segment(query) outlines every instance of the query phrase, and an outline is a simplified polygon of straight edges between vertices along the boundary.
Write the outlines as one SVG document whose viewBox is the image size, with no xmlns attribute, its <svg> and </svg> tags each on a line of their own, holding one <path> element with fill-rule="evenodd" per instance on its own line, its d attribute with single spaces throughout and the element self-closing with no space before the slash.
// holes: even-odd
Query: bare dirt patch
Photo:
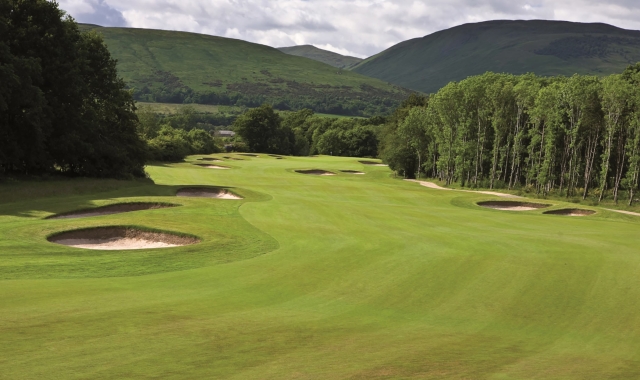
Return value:
<svg viewBox="0 0 640 380">
<path fill-rule="evenodd" d="M 570 208 L 571 209 L 566 209 L 552 210 L 544 212 L 544 214 L 554 215 L 571 216 L 586 216 L 595 214 L 595 211 L 591 210 Z"/>
<path fill-rule="evenodd" d="M 376 166 L 388 166 L 388 165 L 378 162 L 373 161 L 362 160 L 357 162 L 361 162 L 360 163 L 365 165 Z"/>
<path fill-rule="evenodd" d="M 83 218 L 88 217 L 109 215 L 129 212 L 174 207 L 178 205 L 163 203 L 120 203 L 122 204 L 117 204 L 93 208 L 58 214 L 49 217 L 46 219 L 64 219 Z"/>
<path fill-rule="evenodd" d="M 211 169 L 226 170 L 230 169 L 229 167 L 218 165 L 200 164 L 194 164 L 196 165 L 204 168 Z"/>
<path fill-rule="evenodd" d="M 349 174 L 362 175 L 366 174 L 365 173 L 360 171 L 352 170 L 340 170 L 341 172 Z"/>
<path fill-rule="evenodd" d="M 328 171 L 317 169 L 313 169 L 309 170 L 295 170 L 297 173 L 311 175 L 327 176 L 331 176 L 335 175 L 335 173 Z"/>
<path fill-rule="evenodd" d="M 150 232 L 128 227 L 101 227 L 89 229 L 70 231 L 57 234 L 48 238 L 50 242 L 77 248 L 91 249 L 96 250 L 128 250 L 158 248 L 166 248 L 189 245 L 198 243 L 200 240 L 193 237 L 182 236 L 163 232 Z"/>
<path fill-rule="evenodd" d="M 228 199 L 235 200 L 244 199 L 238 195 L 233 193 L 227 189 L 219 188 L 207 188 L 193 187 L 191 188 L 184 188 L 180 189 L 176 192 L 176 196 L 183 197 L 202 197 L 207 198 Z"/>
<path fill-rule="evenodd" d="M 495 209 L 499 210 L 516 211 L 528 211 L 540 209 L 545 208 L 551 205 L 545 204 L 528 202 L 508 201 L 486 201 L 484 202 L 478 202 L 477 205 L 483 207 Z"/>
</svg>

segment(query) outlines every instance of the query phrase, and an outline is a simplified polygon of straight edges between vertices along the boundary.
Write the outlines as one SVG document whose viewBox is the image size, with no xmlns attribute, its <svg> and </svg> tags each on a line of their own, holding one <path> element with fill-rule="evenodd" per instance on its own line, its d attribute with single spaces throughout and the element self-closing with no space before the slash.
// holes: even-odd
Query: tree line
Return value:
<svg viewBox="0 0 640 380">
<path fill-rule="evenodd" d="M 314 114 L 312 110 L 308 109 L 280 114 L 274 110 L 271 105 L 264 105 L 249 110 L 235 120 L 233 130 L 238 134 L 238 139 L 235 143 L 237 149 L 265 153 L 302 156 L 321 154 L 341 156 L 368 157 L 376 157 L 378 150 L 378 134 L 385 119 L 381 117 L 373 117 L 368 119 L 323 117 Z"/>
<path fill-rule="evenodd" d="M 134 102 L 131 93 L 125 89 L 125 83 L 117 76 L 116 65 L 99 34 L 93 33 L 81 33 L 75 21 L 59 9 L 57 2 L 42 0 L 0 0 L 0 174 L 38 174 L 51 172 L 96 177 L 121 177 L 144 176 L 145 145 L 136 132 L 137 121 Z"/>
<path fill-rule="evenodd" d="M 519 75 L 487 73 L 449 84 L 431 96 L 412 95 L 391 117 L 383 133 L 380 154 L 392 169 L 407 177 L 428 176 L 450 184 L 455 182 L 467 187 L 521 189 L 543 196 L 552 194 L 570 197 L 595 197 L 598 202 L 607 196 L 617 202 L 624 194 L 629 204 L 633 203 L 638 190 L 640 167 L 640 64 L 628 68 L 623 74 L 603 77 L 576 75 L 569 77 L 538 77 L 532 74 Z"/>
</svg>

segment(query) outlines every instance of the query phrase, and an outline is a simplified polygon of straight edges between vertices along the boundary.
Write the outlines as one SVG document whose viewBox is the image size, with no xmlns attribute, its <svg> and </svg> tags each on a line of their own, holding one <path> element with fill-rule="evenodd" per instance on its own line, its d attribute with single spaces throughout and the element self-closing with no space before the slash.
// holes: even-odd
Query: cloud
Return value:
<svg viewBox="0 0 640 380">
<path fill-rule="evenodd" d="M 60 0 L 60 8 L 64 9 L 75 18 L 78 22 L 83 23 L 94 24 L 104 26 L 127 26 L 127 22 L 122 13 L 105 2 L 105 0 Z"/>
<path fill-rule="evenodd" d="M 436 31 L 467 23 L 498 19 L 541 19 L 607 23 L 630 29 L 640 29 L 640 3 L 636 0 L 563 0 L 344 0 L 96 0 L 61 0 L 61 6 L 80 21 L 112 26 L 128 25 L 134 27 L 189 31 L 242 39 L 276 47 L 309 44 L 344 54 L 365 57 L 375 54 L 401 41 L 426 35 Z"/>
</svg>

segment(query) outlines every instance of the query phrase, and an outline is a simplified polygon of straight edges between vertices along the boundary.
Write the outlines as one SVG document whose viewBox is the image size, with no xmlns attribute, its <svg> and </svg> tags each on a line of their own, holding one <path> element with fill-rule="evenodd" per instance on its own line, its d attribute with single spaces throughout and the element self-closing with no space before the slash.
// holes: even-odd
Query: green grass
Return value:
<svg viewBox="0 0 640 380">
<path fill-rule="evenodd" d="M 196 104 L 186 104 L 164 103 L 138 102 L 136 104 L 138 108 L 145 107 L 149 108 L 153 112 L 165 115 L 172 115 L 178 113 L 183 107 L 193 107 L 197 113 L 210 113 L 214 114 L 222 112 L 240 113 L 243 109 L 242 107 L 218 105 Z"/>
<path fill-rule="evenodd" d="M 361 58 L 346 56 L 318 48 L 312 45 L 298 45 L 300 46 L 282 47 L 277 49 L 287 54 L 299 56 L 308 58 L 331 65 L 338 68 L 348 68 L 357 64 L 363 60 Z"/>
<path fill-rule="evenodd" d="M 377 79 L 334 67 L 311 59 L 286 54 L 274 48 L 241 40 L 184 32 L 128 28 L 97 27 L 90 25 L 81 25 L 82 30 L 94 30 L 103 35 L 106 44 L 112 56 L 118 60 L 118 71 L 128 84 L 136 90 L 136 96 L 143 101 L 146 94 L 161 90 L 166 94 L 193 91 L 199 94 L 235 95 L 240 94 L 248 99 L 254 97 L 269 102 L 292 102 L 299 105 L 304 100 L 309 104 L 326 101 L 327 97 L 345 99 L 371 106 L 374 98 L 387 98 L 397 103 L 409 95 L 406 90 Z M 159 102 L 164 100 L 152 99 Z"/>
<path fill-rule="evenodd" d="M 191 379 L 195 378 L 262 379 L 383 379 L 395 378 L 474 379 L 631 379 L 640 377 L 640 257 L 637 244 L 640 218 L 599 210 L 595 216 L 576 218 L 542 215 L 542 210 L 518 213 L 479 208 L 474 203 L 492 196 L 430 189 L 391 177 L 389 168 L 361 165 L 355 158 L 325 157 L 276 159 L 265 155 L 226 163 L 232 170 L 212 170 L 193 166 L 196 156 L 183 163 L 147 167 L 153 182 L 78 181 L 5 184 L 0 187 L 0 194 L 18 193 L 10 202 L 0 201 L 0 346 L 0 379 Z M 45 236 L 63 230 L 102 225 L 130 225 L 197 235 L 204 241 L 198 245 L 160 250 L 98 252 L 69 248 L 48 243 Z M 138 200 L 178 203 L 178 207 L 75 220 L 44 220 L 49 214 L 109 203 Z M 211 185 L 229 187 L 246 198 L 241 201 L 175 198 L 174 190 L 184 185 Z M 296 174 L 295 168 L 332 170 L 339 175 L 324 177 Z M 340 169 L 365 170 L 365 176 L 341 174 Z M 553 200 L 554 207 L 572 205 Z"/>
<path fill-rule="evenodd" d="M 608 25 L 535 20 L 531 21 L 494 21 L 463 25 L 400 43 L 366 60 L 351 69 L 357 72 L 402 86 L 427 93 L 435 92 L 451 81 L 459 81 L 469 76 L 482 74 L 488 71 L 521 74 L 531 72 L 544 76 L 588 74 L 601 76 L 621 72 L 629 65 L 640 61 L 640 32 L 621 29 Z"/>
</svg>

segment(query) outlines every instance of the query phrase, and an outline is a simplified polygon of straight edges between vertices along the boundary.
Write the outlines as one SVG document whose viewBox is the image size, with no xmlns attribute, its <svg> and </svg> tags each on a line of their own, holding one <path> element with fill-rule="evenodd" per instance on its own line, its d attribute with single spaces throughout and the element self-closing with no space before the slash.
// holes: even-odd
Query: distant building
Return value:
<svg viewBox="0 0 640 380">
<path fill-rule="evenodd" d="M 235 136 L 235 132 L 228 130 L 219 130 L 214 132 L 214 136 L 217 137 L 233 137 Z"/>
</svg>

